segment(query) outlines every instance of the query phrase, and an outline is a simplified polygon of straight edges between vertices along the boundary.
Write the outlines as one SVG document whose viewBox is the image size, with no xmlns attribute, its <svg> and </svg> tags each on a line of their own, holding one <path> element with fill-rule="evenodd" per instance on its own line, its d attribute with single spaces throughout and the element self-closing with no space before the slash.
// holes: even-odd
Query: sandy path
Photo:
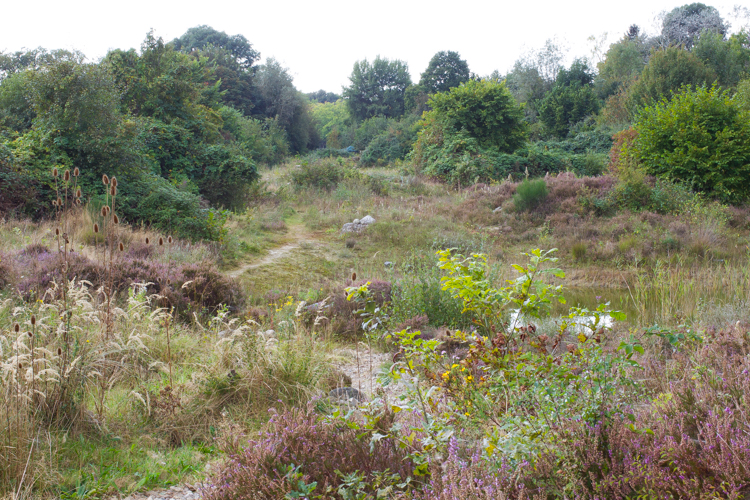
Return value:
<svg viewBox="0 0 750 500">
<path fill-rule="evenodd" d="M 316 241 L 315 235 L 307 230 L 303 225 L 295 225 L 290 227 L 287 235 L 292 241 L 279 247 L 269 250 L 268 254 L 258 261 L 245 264 L 234 270 L 228 272 L 227 275 L 233 278 L 239 277 L 248 270 L 268 265 L 286 256 L 293 250 L 300 247 L 302 243 L 309 242 L 311 243 Z"/>
</svg>

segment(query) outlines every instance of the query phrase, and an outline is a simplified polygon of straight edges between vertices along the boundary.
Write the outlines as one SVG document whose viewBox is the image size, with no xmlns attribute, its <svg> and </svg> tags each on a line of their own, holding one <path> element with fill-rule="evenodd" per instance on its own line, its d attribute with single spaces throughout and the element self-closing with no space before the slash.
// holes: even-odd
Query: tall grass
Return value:
<svg viewBox="0 0 750 500">
<path fill-rule="evenodd" d="M 659 324 L 664 325 L 695 324 L 707 325 L 719 322 L 715 326 L 720 327 L 739 320 L 747 321 L 750 317 L 748 310 L 750 303 L 750 265 L 747 261 L 741 262 L 721 262 L 706 266 L 692 266 L 684 265 L 677 259 L 671 262 L 659 260 L 652 270 L 641 270 L 628 286 L 632 303 L 637 311 L 637 323 L 643 325 Z"/>
</svg>

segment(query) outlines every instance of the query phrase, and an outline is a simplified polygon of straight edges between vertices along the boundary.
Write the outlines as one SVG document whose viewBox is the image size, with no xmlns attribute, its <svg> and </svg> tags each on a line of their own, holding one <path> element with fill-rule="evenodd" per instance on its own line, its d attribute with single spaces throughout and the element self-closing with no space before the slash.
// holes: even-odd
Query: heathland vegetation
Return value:
<svg viewBox="0 0 750 500">
<path fill-rule="evenodd" d="M 299 499 L 750 498 L 750 34 L 747 27 L 731 31 L 716 9 L 696 2 L 662 14 L 661 32 L 647 36 L 635 25 L 609 48 L 595 46 L 599 61 L 578 57 L 566 68 L 563 51 L 553 41 L 523 57 L 506 74 L 476 75 L 457 52 L 438 52 L 415 84 L 403 60 L 358 60 L 343 92 L 299 93 L 286 67 L 261 56 L 246 38 L 199 25 L 169 43 L 149 32 L 139 50 L 113 50 L 94 64 L 77 52 L 37 49 L 0 56 L 0 498 L 111 498 L 171 485 L 196 485 L 204 499 Z M 370 215 L 375 221 L 344 233 L 342 225 Z"/>
</svg>

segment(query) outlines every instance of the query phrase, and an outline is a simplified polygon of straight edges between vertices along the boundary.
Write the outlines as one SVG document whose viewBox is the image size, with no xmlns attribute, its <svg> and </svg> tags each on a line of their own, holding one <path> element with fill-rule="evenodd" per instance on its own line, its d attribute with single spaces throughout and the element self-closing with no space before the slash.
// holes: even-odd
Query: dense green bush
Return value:
<svg viewBox="0 0 750 500">
<path fill-rule="evenodd" d="M 513 197 L 514 207 L 519 211 L 530 211 L 536 208 L 547 198 L 548 191 L 545 179 L 530 180 L 526 179 L 517 186 L 516 191 Z"/>
<path fill-rule="evenodd" d="M 144 222 L 155 226 L 163 231 L 181 238 L 191 239 L 222 240 L 226 232 L 224 225 L 226 221 L 226 214 L 222 211 L 208 208 L 197 194 L 180 190 L 163 178 L 153 175 L 147 175 L 142 178 L 131 182 L 120 183 L 122 196 L 120 204 L 120 212 L 128 222 Z"/>
<path fill-rule="evenodd" d="M 447 132 L 456 133 L 463 131 L 470 137 L 475 139 L 481 147 L 494 147 L 500 152 L 511 153 L 526 142 L 526 124 L 523 118 L 523 111 L 504 84 L 489 80 L 471 80 L 446 92 L 436 94 L 428 101 L 433 110 L 429 113 L 444 125 Z M 429 126 L 432 122 L 426 119 L 425 126 Z"/>
<path fill-rule="evenodd" d="M 548 93 L 538 106 L 540 118 L 549 132 L 558 137 L 565 137 L 572 125 L 577 123 L 589 116 L 596 114 L 599 109 L 599 102 L 593 87 L 589 85 L 582 85 L 575 81 L 572 85 L 555 87 Z"/>
<path fill-rule="evenodd" d="M 324 158 L 319 160 L 309 161 L 305 161 L 290 172 L 291 181 L 296 189 L 311 187 L 330 191 L 336 187 L 346 176 L 347 167 L 341 158 Z"/>
<path fill-rule="evenodd" d="M 403 159 L 408 153 L 417 135 L 417 125 L 418 117 L 412 114 L 406 116 L 397 122 L 389 123 L 388 127 L 375 137 L 371 141 L 362 153 L 360 161 L 365 166 L 373 165 L 379 162 L 388 163 L 399 159 Z"/>
<path fill-rule="evenodd" d="M 669 101 L 664 100 L 656 105 L 647 108 L 641 113 L 635 126 L 638 136 L 635 142 L 636 154 L 648 173 L 661 177 L 685 182 L 692 189 L 727 202 L 738 203 L 747 199 L 750 194 L 750 116 L 738 106 L 728 93 L 714 86 L 694 89 L 684 88 Z"/>
</svg>

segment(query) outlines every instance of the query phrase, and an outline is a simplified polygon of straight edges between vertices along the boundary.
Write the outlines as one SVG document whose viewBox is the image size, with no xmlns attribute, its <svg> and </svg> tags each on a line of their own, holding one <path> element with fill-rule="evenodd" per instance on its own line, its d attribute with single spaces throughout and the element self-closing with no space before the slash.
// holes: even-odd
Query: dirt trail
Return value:
<svg viewBox="0 0 750 500">
<path fill-rule="evenodd" d="M 227 273 L 229 277 L 235 278 L 240 276 L 248 270 L 268 265 L 286 256 L 293 250 L 300 247 L 302 243 L 309 242 L 311 243 L 316 241 L 316 236 L 301 224 L 290 226 L 286 237 L 292 239 L 292 241 L 274 249 L 269 250 L 268 254 L 258 261 L 245 264 L 234 270 Z"/>
</svg>

